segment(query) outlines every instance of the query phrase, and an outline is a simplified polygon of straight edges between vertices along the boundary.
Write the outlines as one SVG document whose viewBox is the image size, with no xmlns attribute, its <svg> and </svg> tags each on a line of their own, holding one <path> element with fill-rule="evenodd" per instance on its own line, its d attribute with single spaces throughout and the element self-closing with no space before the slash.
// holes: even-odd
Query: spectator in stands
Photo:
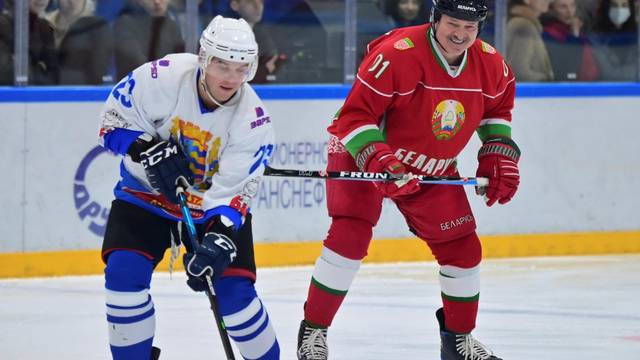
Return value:
<svg viewBox="0 0 640 360">
<path fill-rule="evenodd" d="M 264 9 L 264 0 L 230 0 L 229 5 L 232 12 L 227 17 L 241 18 L 245 20 L 253 29 L 259 49 L 259 60 L 257 72 L 251 83 L 264 83 L 276 80 L 275 73 L 281 67 L 286 59 L 286 55 L 279 53 L 276 45 L 271 35 L 272 31 L 268 26 L 261 22 Z"/>
<path fill-rule="evenodd" d="M 426 23 L 429 15 L 424 0 L 388 0 L 386 3 L 386 7 L 385 12 L 390 16 L 394 23 L 394 27 L 404 27 L 418 25 Z"/>
<path fill-rule="evenodd" d="M 538 18 L 549 9 L 549 0 L 511 0 L 509 4 L 509 19 L 507 25 L 506 37 L 507 41 L 506 57 L 514 72 L 518 81 L 552 81 L 554 76 L 549 55 L 542 38 L 542 26 Z"/>
<path fill-rule="evenodd" d="M 36 85 L 55 85 L 58 80 L 58 66 L 55 49 L 53 29 L 47 20 L 40 17 L 48 5 L 49 0 L 29 0 L 29 38 L 28 49 L 29 63 L 28 78 L 29 84 Z M 0 85 L 14 85 L 14 79 L 14 4 L 14 0 L 5 0 L 4 8 L 0 18 Z"/>
<path fill-rule="evenodd" d="M 116 20 L 113 27 L 114 36 L 116 73 L 119 80 L 135 68 L 149 61 L 160 58 L 171 53 L 184 52 L 185 46 L 178 24 L 174 20 L 167 16 L 167 9 L 169 0 L 130 0 L 130 2 L 124 9 Z"/>
<path fill-rule="evenodd" d="M 54 35 L 60 69 L 60 84 L 89 84 L 93 85 L 112 82 L 108 67 L 113 53 L 113 43 L 110 29 L 104 19 L 94 16 L 95 6 L 94 0 L 58 0 L 59 8 L 46 16 L 54 28 Z"/>
<path fill-rule="evenodd" d="M 312 2 L 301 0 L 289 0 L 287 1 L 272 1 L 268 3 L 274 7 L 270 9 L 270 24 L 273 24 L 273 38 L 278 47 L 278 52 L 287 56 L 287 63 L 278 72 L 276 81 L 290 83 L 297 82 L 336 82 L 342 80 L 342 70 L 327 66 L 327 53 L 332 50 L 327 48 L 327 33 L 322 23 L 311 7 Z M 315 6 L 322 2 L 314 2 Z M 344 53 L 342 48 L 339 53 Z"/>
<path fill-rule="evenodd" d="M 543 30 L 543 38 L 550 56 L 552 67 L 554 71 L 554 78 L 558 81 L 592 81 L 599 78 L 599 70 L 590 43 L 583 31 L 583 21 L 576 14 L 576 0 L 552 0 L 548 14 L 542 18 Z"/>
<path fill-rule="evenodd" d="M 29 4 L 29 12 L 34 14 L 41 18 L 43 18 L 45 14 L 45 11 L 49 5 L 50 1 L 51 0 L 28 0 Z"/>
<path fill-rule="evenodd" d="M 626 81 L 637 81 L 638 67 L 638 38 L 635 6 L 628 0 L 601 0 L 596 14 L 594 27 L 591 36 L 594 46 L 594 53 L 600 67 L 601 75 L 601 80 Z"/>
</svg>

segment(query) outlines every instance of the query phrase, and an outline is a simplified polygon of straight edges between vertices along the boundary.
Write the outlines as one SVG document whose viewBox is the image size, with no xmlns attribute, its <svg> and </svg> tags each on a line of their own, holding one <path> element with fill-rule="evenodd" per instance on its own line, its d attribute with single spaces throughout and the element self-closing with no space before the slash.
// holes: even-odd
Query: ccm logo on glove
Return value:
<svg viewBox="0 0 640 360">
<path fill-rule="evenodd" d="M 163 195 L 170 201 L 177 204 L 179 201 L 176 192 L 177 185 L 189 186 L 193 181 L 193 174 L 189 166 L 189 162 L 177 144 L 167 141 L 163 141 L 140 153 L 140 163 L 143 167 L 150 184 L 155 191 Z"/>
<path fill-rule="evenodd" d="M 177 144 L 172 144 L 167 146 L 163 146 L 163 143 L 159 143 L 146 151 L 142 153 L 145 157 L 140 161 L 141 165 L 145 168 L 156 165 L 161 161 L 173 155 L 178 155 L 178 149 Z M 160 149 L 157 148 L 160 147 Z"/>
</svg>

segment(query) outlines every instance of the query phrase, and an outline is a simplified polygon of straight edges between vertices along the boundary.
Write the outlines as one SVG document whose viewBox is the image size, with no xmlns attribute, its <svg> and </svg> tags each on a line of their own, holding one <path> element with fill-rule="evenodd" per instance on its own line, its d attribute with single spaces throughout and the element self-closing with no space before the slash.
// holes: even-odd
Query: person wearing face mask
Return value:
<svg viewBox="0 0 640 360">
<path fill-rule="evenodd" d="M 440 360 L 482 359 L 501 360 L 472 336 L 479 307 L 481 244 L 476 232 L 476 223 L 465 192 L 460 186 L 420 185 L 414 174 L 429 176 L 458 176 L 456 158 L 476 132 L 483 143 L 478 152 L 477 176 L 489 178 L 489 187 L 476 189 L 485 197 L 487 206 L 509 203 L 518 190 L 520 150 L 511 136 L 511 123 L 515 92 L 515 78 L 511 69 L 494 47 L 478 38 L 488 12 L 486 0 L 436 0 L 428 24 L 394 29 L 371 42 L 346 100 L 329 127 L 327 171 L 358 171 L 387 174 L 391 180 L 383 183 L 327 180 L 327 208 L 332 221 L 311 278 L 298 337 L 298 360 L 324 360 L 329 358 L 328 331 L 367 253 L 373 230 L 379 219 L 384 198 L 391 200 L 403 215 L 407 226 L 425 245 L 424 251 L 431 251 L 440 266 L 438 274 L 442 306 L 435 313 L 440 330 Z M 348 358 L 348 354 L 336 354 L 335 359 Z"/>
<path fill-rule="evenodd" d="M 601 0 L 596 13 L 596 21 L 590 37 L 594 45 L 594 53 L 598 61 L 602 73 L 601 80 L 610 81 L 637 81 L 638 65 L 638 58 L 636 10 L 630 0 Z"/>
</svg>

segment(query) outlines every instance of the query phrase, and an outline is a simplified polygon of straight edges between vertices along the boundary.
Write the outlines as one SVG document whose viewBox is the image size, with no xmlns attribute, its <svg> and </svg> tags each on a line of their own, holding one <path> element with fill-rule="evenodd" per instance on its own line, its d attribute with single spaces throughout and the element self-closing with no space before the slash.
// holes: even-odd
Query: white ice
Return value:
<svg viewBox="0 0 640 360">
<path fill-rule="evenodd" d="M 478 325 L 474 335 L 506 360 L 640 360 L 640 255 L 617 256 L 533 258 L 485 260 L 482 267 L 482 288 Z M 363 265 L 329 333 L 330 359 L 438 359 L 439 340 L 434 313 L 440 303 L 437 268 L 434 263 Z M 89 276 L 0 281 L 0 360 L 24 359 L 109 359 L 102 276 Z M 156 307 L 157 329 L 155 344 L 163 349 L 161 359 L 225 359 L 206 296 L 190 292 L 184 283 L 184 274 L 154 274 L 152 293 Z M 296 336 L 312 267 L 260 269 L 257 287 L 278 333 L 283 359 L 294 359 Z"/>
</svg>

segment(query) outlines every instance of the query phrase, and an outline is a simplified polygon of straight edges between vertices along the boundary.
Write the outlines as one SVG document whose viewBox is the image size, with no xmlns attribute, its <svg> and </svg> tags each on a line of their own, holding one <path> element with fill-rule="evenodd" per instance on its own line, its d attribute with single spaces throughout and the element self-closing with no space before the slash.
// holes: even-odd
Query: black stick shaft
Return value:
<svg viewBox="0 0 640 360">
<path fill-rule="evenodd" d="M 213 313 L 219 333 L 227 359 L 228 360 L 235 360 L 234 353 L 229 338 L 229 336 L 218 308 L 215 292 L 213 288 L 213 284 L 209 275 L 206 275 L 206 279 L 208 286 L 205 290 L 210 303 L 210 307 Z M 197 239 L 197 234 L 194 223 L 188 208 L 186 197 L 184 193 L 184 189 L 180 186 L 177 190 L 184 221 L 188 230 L 188 236 L 192 247 L 192 251 L 196 251 L 199 246 Z"/>
<path fill-rule="evenodd" d="M 308 178 L 316 178 L 338 180 L 367 181 L 390 181 L 394 180 L 389 174 L 383 173 L 374 173 L 351 171 L 327 171 L 305 170 L 279 169 L 272 168 L 267 166 L 264 173 L 265 176 L 293 177 Z M 489 180 L 485 178 L 463 177 L 431 177 L 418 175 L 419 182 L 422 184 L 460 185 L 469 185 L 486 186 Z"/>
</svg>

